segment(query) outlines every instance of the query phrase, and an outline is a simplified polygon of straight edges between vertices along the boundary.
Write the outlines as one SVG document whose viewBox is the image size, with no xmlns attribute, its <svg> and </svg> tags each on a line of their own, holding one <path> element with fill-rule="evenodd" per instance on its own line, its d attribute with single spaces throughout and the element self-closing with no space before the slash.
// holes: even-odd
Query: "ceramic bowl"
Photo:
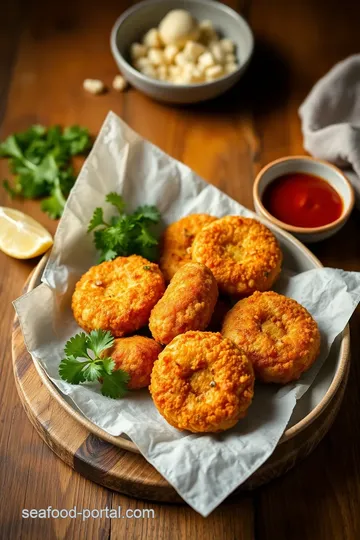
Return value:
<svg viewBox="0 0 360 540">
<path fill-rule="evenodd" d="M 331 164 L 317 159 L 305 156 L 295 156 L 278 159 L 272 162 L 262 169 L 256 178 L 253 187 L 253 200 L 255 208 L 257 214 L 263 216 L 279 227 L 291 233 L 304 243 L 313 243 L 323 240 L 332 236 L 342 228 L 348 219 L 353 208 L 354 204 L 354 192 L 352 186 L 345 176 L 338 168 Z M 262 200 L 265 189 L 272 181 L 279 177 L 289 173 L 305 173 L 320 177 L 328 182 L 338 193 L 341 197 L 343 202 L 343 208 L 341 216 L 336 220 L 326 225 L 312 228 L 306 228 L 290 225 L 279 220 L 272 215 L 264 206 Z"/>
<path fill-rule="evenodd" d="M 110 43 L 113 56 L 121 72 L 131 85 L 151 97 L 160 101 L 183 104 L 199 102 L 216 97 L 232 87 L 242 76 L 252 56 L 254 43 L 252 31 L 244 19 L 232 9 L 222 4 L 212 0 L 147 0 L 132 7 L 123 13 L 116 22 L 112 30 Z M 150 28 L 158 26 L 161 20 L 171 9 L 187 9 L 197 20 L 210 19 L 221 36 L 229 38 L 235 42 L 239 66 L 235 72 L 213 81 L 204 83 L 179 85 L 150 78 L 144 75 L 130 65 L 129 52 L 132 43 L 140 41 L 142 37 Z"/>
</svg>

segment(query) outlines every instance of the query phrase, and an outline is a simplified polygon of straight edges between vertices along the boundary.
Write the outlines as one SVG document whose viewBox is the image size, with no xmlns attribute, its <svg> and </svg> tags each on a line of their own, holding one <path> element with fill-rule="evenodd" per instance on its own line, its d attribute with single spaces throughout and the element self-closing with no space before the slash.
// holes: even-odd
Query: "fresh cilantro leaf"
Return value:
<svg viewBox="0 0 360 540">
<path fill-rule="evenodd" d="M 56 192 L 54 191 L 53 195 L 47 198 L 43 199 L 41 203 L 41 207 L 42 211 L 46 213 L 51 219 L 56 219 L 60 218 L 63 212 L 65 202 L 61 196 L 60 198 L 60 192 Z"/>
<path fill-rule="evenodd" d="M 121 214 L 122 214 L 126 206 L 122 196 L 114 192 L 110 192 L 106 197 L 106 202 L 108 202 L 116 207 L 120 215 Z"/>
<path fill-rule="evenodd" d="M 118 222 L 116 226 L 106 228 L 103 232 L 103 239 L 107 247 L 116 251 L 120 255 L 125 256 L 128 254 L 129 244 L 131 237 L 132 226 L 129 223 L 126 218 Z"/>
<path fill-rule="evenodd" d="M 61 130 L 60 126 L 56 125 L 49 128 L 48 129 L 46 134 L 46 138 L 47 144 L 49 148 L 55 148 L 61 145 L 61 141 L 62 137 Z"/>
<path fill-rule="evenodd" d="M 88 228 L 88 232 L 90 232 L 94 229 L 101 225 L 106 225 L 104 221 L 103 214 L 103 209 L 99 207 L 94 210 L 94 211 L 93 215 L 90 221 Z"/>
<path fill-rule="evenodd" d="M 113 259 L 117 256 L 128 256 L 132 254 L 138 254 L 152 261 L 156 260 L 158 255 L 158 241 L 151 230 L 152 226 L 160 220 L 160 214 L 156 207 L 152 206 L 143 206 L 136 209 L 132 214 L 128 215 L 122 213 L 124 209 L 125 205 L 122 197 L 115 193 L 109 193 L 106 198 L 106 201 L 112 204 L 117 208 L 119 215 L 112 217 L 109 224 L 104 223 L 103 218 L 103 214 L 100 208 L 96 208 L 88 228 L 89 232 L 102 225 L 102 228 L 94 231 L 94 241 L 96 249 L 100 252 L 100 262 Z"/>
<path fill-rule="evenodd" d="M 101 257 L 99 262 L 110 261 L 117 257 L 118 255 L 116 251 L 109 249 L 106 251 L 105 251 Z"/>
<path fill-rule="evenodd" d="M 106 358 L 103 358 L 103 368 L 105 372 L 106 373 L 110 375 L 114 370 L 116 366 L 116 364 L 114 360 L 110 357 Z"/>
<path fill-rule="evenodd" d="M 101 391 L 104 396 L 110 397 L 114 399 L 121 398 L 125 396 L 127 392 L 127 384 L 130 380 L 130 376 L 125 371 L 121 370 L 116 370 L 111 373 L 111 375 L 107 374 L 103 375 L 103 381 Z"/>
<path fill-rule="evenodd" d="M 88 131 L 87 128 L 83 128 L 78 125 L 74 125 L 69 127 L 64 128 L 63 135 L 64 139 L 67 140 L 76 140 L 83 136 L 84 135 L 88 135 Z"/>
<path fill-rule="evenodd" d="M 44 126 L 35 124 L 26 130 L 15 135 L 20 148 L 25 149 L 29 147 L 34 141 L 41 141 L 47 130 Z"/>
<path fill-rule="evenodd" d="M 154 223 L 158 223 L 160 220 L 161 216 L 159 210 L 154 206 L 150 206 L 144 205 L 146 206 L 141 206 L 136 209 L 133 215 L 137 218 L 137 219 L 150 221 Z"/>
<path fill-rule="evenodd" d="M 78 384 L 86 381 L 83 371 L 86 366 L 89 362 L 80 362 L 72 356 L 68 356 L 61 361 L 59 368 L 59 373 L 61 378 L 66 381 L 73 384 Z"/>
<path fill-rule="evenodd" d="M 112 226 L 116 226 L 122 218 L 123 216 L 122 217 L 116 216 L 112 216 L 110 219 L 110 225 Z"/>
<path fill-rule="evenodd" d="M 110 249 L 117 247 L 117 251 L 120 255 L 124 255 L 124 249 L 121 249 L 121 247 L 126 240 L 126 238 L 123 233 L 119 224 L 118 226 L 110 227 L 103 229 L 103 240 L 106 246 Z"/>
<path fill-rule="evenodd" d="M 0 157 L 5 157 L 9 159 L 9 168 L 15 176 L 13 189 L 7 181 L 4 185 L 5 189 L 13 196 L 18 195 L 25 198 L 32 199 L 42 197 L 49 197 L 43 202 L 42 207 L 53 219 L 61 216 L 65 204 L 65 200 L 74 184 L 76 179 L 70 164 L 72 156 L 87 151 L 91 145 L 91 139 L 87 129 L 79 126 L 71 126 L 63 130 L 58 126 L 47 127 L 35 125 L 22 132 L 11 135 L 0 144 Z"/>
<path fill-rule="evenodd" d="M 55 183 L 59 175 L 59 170 L 54 158 L 51 154 L 47 154 L 37 167 L 34 172 L 34 176 L 38 184 L 46 182 L 50 184 Z"/>
<path fill-rule="evenodd" d="M 65 351 L 66 356 L 71 356 L 75 358 L 84 358 L 88 356 L 87 351 L 89 347 L 89 337 L 83 332 L 77 334 L 68 340 L 65 346 L 64 353 Z"/>
<path fill-rule="evenodd" d="M 102 229 L 94 231 L 94 241 L 96 249 L 101 252 L 105 252 L 107 249 L 106 242 L 104 237 L 104 233 L 107 229 Z"/>
<path fill-rule="evenodd" d="M 112 335 L 109 331 L 98 330 L 94 330 L 90 332 L 89 341 L 89 348 L 94 352 L 96 356 L 100 356 L 101 352 L 109 348 L 113 345 L 114 341 L 114 337 Z"/>
<path fill-rule="evenodd" d="M 141 246 L 150 246 L 157 245 L 158 243 L 157 239 L 153 236 L 147 228 L 146 226 L 142 225 L 140 229 L 140 233 L 137 238 L 137 243 Z"/>
<path fill-rule="evenodd" d="M 68 143 L 69 147 L 69 151 L 72 156 L 83 153 L 90 148 L 91 144 L 91 140 L 88 129 L 76 125 L 69 127 L 65 128 L 63 133 L 63 137 Z"/>
<path fill-rule="evenodd" d="M 25 148 L 24 153 L 24 157 L 30 162 L 35 165 L 38 165 L 42 161 L 44 157 L 47 153 L 48 149 L 47 141 L 43 139 L 36 139 L 30 143 L 28 147 Z M 20 163 L 23 165 L 23 162 Z"/>
<path fill-rule="evenodd" d="M 64 195 L 66 197 L 68 196 L 76 180 L 76 175 L 75 177 L 73 169 L 71 166 L 67 168 L 59 171 L 59 182 L 61 191 Z"/>
<path fill-rule="evenodd" d="M 33 175 L 34 171 L 36 170 L 36 166 L 32 163 L 28 162 L 23 159 L 13 158 L 9 160 L 9 165 L 10 171 L 14 174 L 19 175 L 20 178 L 22 174 L 23 175 L 27 175 L 28 174 Z"/>
<path fill-rule="evenodd" d="M 49 186 L 46 182 L 45 186 L 33 173 L 34 172 L 29 171 L 29 172 L 24 173 L 15 180 L 18 188 L 18 194 L 27 199 L 35 199 L 45 195 L 48 195 L 51 191 Z"/>
<path fill-rule="evenodd" d="M 102 363 L 97 363 L 94 361 L 92 362 L 88 362 L 86 366 L 84 368 L 82 372 L 83 375 L 85 380 L 91 382 L 98 380 L 101 376 L 103 372 L 102 365 Z"/>
<path fill-rule="evenodd" d="M 23 155 L 21 150 L 14 135 L 11 135 L 4 141 L 0 144 L 0 155 L 1 157 L 16 158 L 22 159 Z"/>
<path fill-rule="evenodd" d="M 87 381 L 90 382 L 100 380 L 102 384 L 102 394 L 113 398 L 123 397 L 127 390 L 127 384 L 131 377 L 124 371 L 120 370 L 116 370 L 116 362 L 110 357 L 101 357 L 102 353 L 113 345 L 114 339 L 111 333 L 100 329 L 92 331 L 89 336 L 82 332 L 77 334 L 67 341 L 64 351 L 66 356 L 61 362 L 59 368 L 59 372 L 62 379 L 73 384 L 79 384 Z M 84 361 L 77 360 L 82 357 Z"/>
<path fill-rule="evenodd" d="M 56 219 L 61 216 L 66 203 L 66 201 L 61 190 L 59 177 L 54 180 L 54 183 L 52 191 L 52 195 L 48 198 L 42 201 L 41 207 L 43 211 L 47 213 L 51 218 Z"/>
</svg>

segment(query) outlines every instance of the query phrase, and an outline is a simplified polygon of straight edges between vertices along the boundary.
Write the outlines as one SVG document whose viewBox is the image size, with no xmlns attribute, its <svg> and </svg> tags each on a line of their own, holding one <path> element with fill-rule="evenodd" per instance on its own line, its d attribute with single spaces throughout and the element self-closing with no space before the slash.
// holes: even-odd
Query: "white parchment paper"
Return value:
<svg viewBox="0 0 360 540">
<path fill-rule="evenodd" d="M 187 503 L 205 517 L 255 471 L 271 455 L 289 420 L 296 402 L 310 386 L 324 361 L 335 338 L 344 328 L 360 299 L 360 274 L 331 269 L 317 269 L 292 276 L 285 271 L 277 286 L 278 291 L 299 301 L 310 311 L 317 321 L 321 330 L 322 342 L 320 358 L 298 383 L 282 387 L 257 385 L 254 400 L 247 417 L 231 430 L 219 435 L 196 435 L 179 431 L 169 425 L 158 413 L 147 390 L 133 392 L 121 400 L 113 400 L 102 396 L 96 384 L 74 386 L 59 379 L 58 370 L 65 342 L 79 330 L 70 310 L 71 297 L 77 280 L 98 258 L 90 235 L 86 233 L 88 223 L 96 206 L 104 206 L 106 193 L 116 191 L 124 196 L 130 210 L 141 204 L 156 204 L 163 216 L 164 224 L 168 224 L 189 213 L 206 212 L 220 217 L 229 214 L 239 214 L 253 216 L 251 212 L 199 178 L 195 173 L 137 135 L 113 113 L 109 113 L 92 151 L 85 164 L 71 194 L 56 234 L 54 246 L 42 279 L 43 283 L 34 290 L 14 302 L 28 349 L 35 361 L 40 363 L 50 378 L 63 393 L 69 396 L 85 416 L 112 435 L 127 434 L 136 444 L 144 456 L 174 487 Z"/>
</svg>

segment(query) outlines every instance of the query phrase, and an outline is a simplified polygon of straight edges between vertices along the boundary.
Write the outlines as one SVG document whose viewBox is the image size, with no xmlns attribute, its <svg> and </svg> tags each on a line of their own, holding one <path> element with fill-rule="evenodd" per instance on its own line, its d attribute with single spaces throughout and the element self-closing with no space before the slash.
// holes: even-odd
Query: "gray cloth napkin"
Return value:
<svg viewBox="0 0 360 540">
<path fill-rule="evenodd" d="M 302 130 L 304 138 L 304 148 L 313 156 L 327 160 L 341 167 L 355 189 L 357 207 L 360 209 L 360 54 L 356 54 L 336 64 L 324 77 L 319 80 L 301 106 L 299 112 L 302 123 Z"/>
</svg>

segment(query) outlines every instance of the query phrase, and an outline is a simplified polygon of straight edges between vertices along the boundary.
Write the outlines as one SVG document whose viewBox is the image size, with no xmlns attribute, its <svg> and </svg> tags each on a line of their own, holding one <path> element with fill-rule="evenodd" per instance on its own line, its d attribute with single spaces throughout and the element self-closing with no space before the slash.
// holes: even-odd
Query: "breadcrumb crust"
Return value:
<svg viewBox="0 0 360 540">
<path fill-rule="evenodd" d="M 216 432 L 226 430 L 232 427 L 245 415 L 253 397 L 254 374 L 251 362 L 230 340 L 222 337 L 220 333 L 190 331 L 175 338 L 163 351 L 155 362 L 151 377 L 150 391 L 157 409 L 171 425 L 179 429 L 194 432 Z"/>
<path fill-rule="evenodd" d="M 72 307 L 75 319 L 84 330 L 89 331 L 96 329 L 109 330 L 116 338 L 134 332 L 143 326 L 147 324 L 151 311 L 165 291 L 165 283 L 164 278 L 157 264 L 152 263 L 139 255 L 132 255 L 128 257 L 118 257 L 112 261 L 104 262 L 96 266 L 91 267 L 81 278 L 76 285 L 72 300 Z"/>
<path fill-rule="evenodd" d="M 299 379 L 302 373 L 308 370 L 317 358 L 320 348 L 320 333 L 316 322 L 305 308 L 292 299 L 276 293 L 270 290 L 269 292 L 256 292 L 248 298 L 239 301 L 228 313 L 225 318 L 222 330 L 222 334 L 231 340 L 246 353 L 253 364 L 256 377 L 265 382 L 271 382 L 284 384 Z"/>
<path fill-rule="evenodd" d="M 273 284 L 281 271 L 282 254 L 277 240 L 271 231 L 263 224 L 253 219 L 239 216 L 226 216 L 204 227 L 196 236 L 192 246 L 192 259 L 209 267 L 215 276 L 220 291 L 230 295 L 245 296 L 249 295 L 256 290 L 264 291 L 269 289 Z"/>
</svg>

